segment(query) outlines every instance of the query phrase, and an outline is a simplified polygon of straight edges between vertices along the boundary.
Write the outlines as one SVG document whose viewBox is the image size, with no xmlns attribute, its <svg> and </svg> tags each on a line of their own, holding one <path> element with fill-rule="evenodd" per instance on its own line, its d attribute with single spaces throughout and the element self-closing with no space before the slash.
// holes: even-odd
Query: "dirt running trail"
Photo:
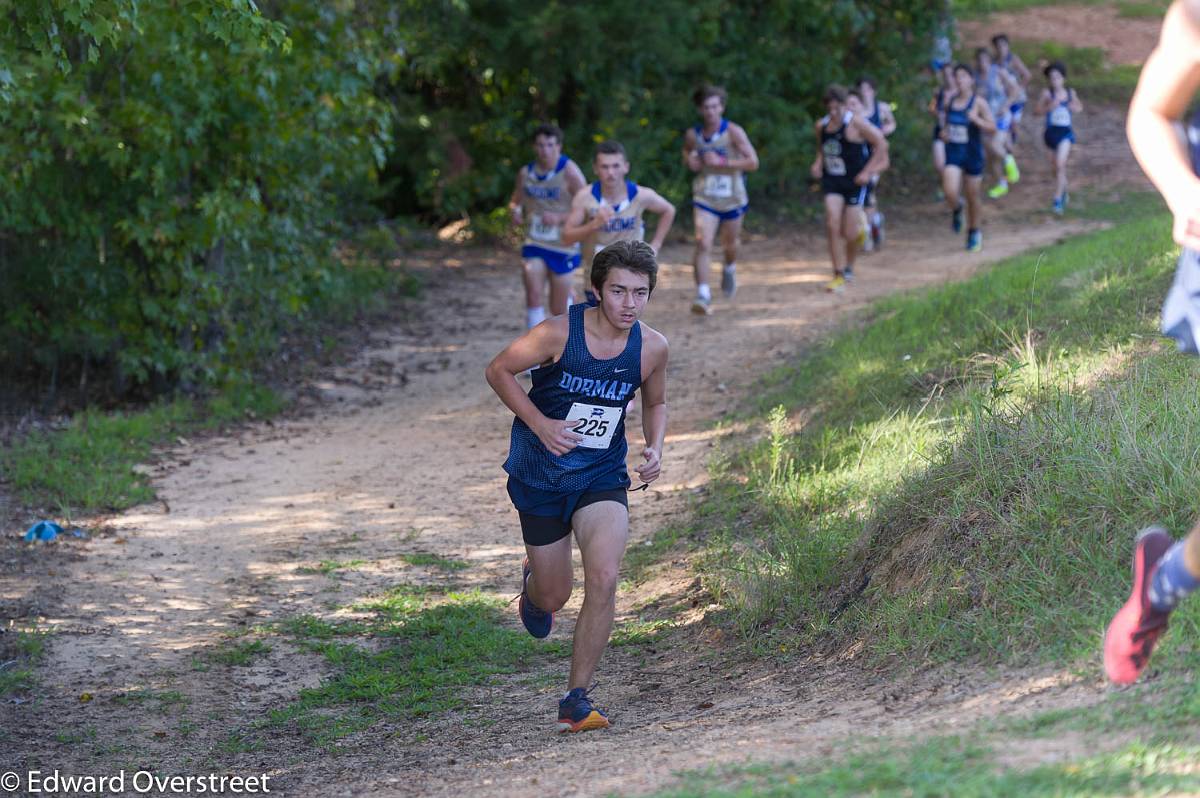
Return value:
<svg viewBox="0 0 1200 798">
<path fill-rule="evenodd" d="M 310 415 L 171 450 L 153 480 L 163 501 L 123 514 L 107 533 L 78 545 L 66 572 L 37 574 L 57 597 L 55 613 L 41 624 L 57 632 L 41 669 L 37 701 L 0 707 L 0 728 L 21 731 L 2 764 L 97 773 L 133 766 L 178 773 L 205 772 L 215 747 L 326 676 L 325 660 L 272 640 L 272 651 L 247 668 L 194 667 L 228 632 L 305 613 L 322 614 L 401 582 L 435 581 L 432 570 L 407 564 L 400 555 L 428 552 L 468 561 L 454 584 L 506 597 L 516 593 L 522 548 L 516 516 L 505 493 L 502 469 L 511 417 L 481 377 L 488 359 L 521 330 L 521 294 L 513 255 L 465 249 L 444 253 L 420 269 L 427 288 L 406 324 L 378 332 L 377 344 L 317 386 L 327 399 Z M 1094 701 L 1104 692 L 1097 683 L 1054 672 L 942 672 L 903 682 L 833 663 L 789 670 L 728 661 L 700 606 L 665 647 L 610 649 L 600 667 L 600 700 L 617 722 L 609 731 L 563 738 L 550 729 L 567 666 L 540 673 L 534 686 L 515 677 L 479 690 L 464 709 L 408 725 L 379 724 L 325 752 L 293 739 L 268 738 L 263 749 L 230 753 L 221 759 L 222 771 L 274 773 L 272 786 L 286 795 L 597 795 L 614 789 L 635 794 L 670 782 L 672 772 L 721 762 L 802 758 L 827 755 L 853 734 L 898 735 L 971 723 L 981 716 Z M 688 511 L 688 500 L 706 481 L 706 462 L 718 435 L 711 423 L 738 405 L 760 376 L 801 351 L 878 296 L 964 277 L 984 263 L 1051 244 L 1088 227 L 1078 219 L 1057 220 L 1040 211 L 1050 195 L 1040 156 L 1006 206 L 989 206 L 983 254 L 967 255 L 941 207 L 930 203 L 891 215 L 890 240 L 883 252 L 859 259 L 857 284 L 839 297 L 821 291 L 829 269 L 819 231 L 771 237 L 748 236 L 739 265 L 740 290 L 735 302 L 717 300 L 711 318 L 691 316 L 690 249 L 676 242 L 663 253 L 664 272 L 644 320 L 670 338 L 669 425 L 662 478 L 649 493 L 631 494 L 632 547 Z M 692 574 L 669 564 L 655 580 L 619 597 L 618 623 L 645 606 L 686 597 Z M 1076 172 L 1087 173 L 1089 156 L 1125 149 L 1119 115 L 1098 111 L 1085 118 L 1091 146 L 1080 148 Z M 578 590 L 555 628 L 558 639 L 571 633 L 582 590 Z M 333 580 L 313 566 L 330 560 L 364 562 Z M 188 707 L 189 722 L 162 706 L 164 690 Z M 640 416 L 635 412 L 631 429 L 631 458 L 640 444 Z M 1133 166 L 1104 182 L 1137 179 Z M 1071 754 L 1070 739 L 1042 757 Z"/>
</svg>

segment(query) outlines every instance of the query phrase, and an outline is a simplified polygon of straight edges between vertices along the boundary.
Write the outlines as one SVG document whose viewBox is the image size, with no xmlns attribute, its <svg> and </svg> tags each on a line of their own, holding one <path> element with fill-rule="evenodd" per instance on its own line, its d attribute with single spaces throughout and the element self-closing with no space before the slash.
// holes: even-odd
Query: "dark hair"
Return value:
<svg viewBox="0 0 1200 798">
<path fill-rule="evenodd" d="M 836 101 L 840 103 L 844 103 L 847 97 L 847 90 L 839 84 L 829 84 L 824 92 L 823 99 L 825 103 L 832 101 Z"/>
<path fill-rule="evenodd" d="M 994 60 L 991 52 L 988 48 L 980 47 L 975 51 L 975 55 L 977 59 L 982 55 L 986 55 L 989 59 Z"/>
<path fill-rule="evenodd" d="M 597 157 L 603 154 L 617 154 L 627 158 L 626 152 L 623 146 L 618 142 L 614 140 L 606 140 L 597 145 L 596 152 Z"/>
<path fill-rule="evenodd" d="M 853 97 L 857 99 L 862 103 L 865 103 L 865 99 L 861 93 L 858 89 L 852 89 L 847 92 L 847 97 Z"/>
<path fill-rule="evenodd" d="M 856 79 L 854 84 L 856 88 L 866 84 L 870 86 L 873 90 L 877 90 L 877 85 L 871 77 L 863 75 Z"/>
<path fill-rule="evenodd" d="M 1051 71 L 1057 71 L 1062 75 L 1065 81 L 1067 74 L 1067 70 L 1065 64 L 1061 61 L 1056 60 L 1047 65 L 1044 70 L 1044 74 L 1048 80 Z"/>
<path fill-rule="evenodd" d="M 1002 41 L 1007 44 L 1009 43 L 1009 39 L 1007 35 L 1003 33 L 994 35 L 991 39 L 992 44 L 998 47 L 999 43 Z"/>
<path fill-rule="evenodd" d="M 964 71 L 971 75 L 974 80 L 975 78 L 975 72 L 970 66 L 963 62 L 956 62 L 953 66 L 953 72 Z"/>
<path fill-rule="evenodd" d="M 647 276 L 649 280 L 649 287 L 651 294 L 656 286 L 658 267 L 655 254 L 649 244 L 641 241 L 621 240 L 607 246 L 594 256 L 591 269 L 591 282 L 596 291 L 600 292 L 610 271 L 617 268 L 621 268 Z"/>
<path fill-rule="evenodd" d="M 724 106 L 727 101 L 727 92 L 723 87 L 710 84 L 703 84 L 694 91 L 692 99 L 695 106 L 701 106 L 711 97 L 718 97 Z"/>
<path fill-rule="evenodd" d="M 563 132 L 558 126 L 547 123 L 539 125 L 534 131 L 533 136 L 534 140 L 542 136 L 554 139 L 560 143 L 563 143 Z"/>
</svg>

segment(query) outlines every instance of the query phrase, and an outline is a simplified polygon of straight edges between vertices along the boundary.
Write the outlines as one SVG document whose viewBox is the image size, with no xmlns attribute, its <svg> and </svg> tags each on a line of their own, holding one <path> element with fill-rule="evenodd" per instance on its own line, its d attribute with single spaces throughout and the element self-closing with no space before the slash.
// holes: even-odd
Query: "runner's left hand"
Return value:
<svg viewBox="0 0 1200 798">
<path fill-rule="evenodd" d="M 865 186 L 869 184 L 872 176 L 869 174 L 861 171 L 855 176 L 854 181 L 857 186 Z"/>
<path fill-rule="evenodd" d="M 648 446 L 643 449 L 642 455 L 646 462 L 641 465 L 636 467 L 635 471 L 643 482 L 649 483 L 658 478 L 661 469 L 660 454 L 657 449 Z"/>
</svg>

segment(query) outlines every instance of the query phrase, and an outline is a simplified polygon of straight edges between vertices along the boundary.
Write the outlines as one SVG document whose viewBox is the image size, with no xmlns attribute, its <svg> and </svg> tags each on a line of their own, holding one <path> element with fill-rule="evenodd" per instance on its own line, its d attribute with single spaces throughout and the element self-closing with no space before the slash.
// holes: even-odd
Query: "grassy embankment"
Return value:
<svg viewBox="0 0 1200 798">
<path fill-rule="evenodd" d="M 991 13 L 1019 10 L 1038 6 L 1055 5 L 1051 0 L 953 0 L 951 6 L 954 13 L 959 16 L 966 17 L 985 15 Z M 1076 5 L 1115 5 L 1121 18 L 1162 17 L 1170 4 L 1170 0 L 1087 0 L 1077 0 Z"/>
<path fill-rule="evenodd" d="M 1130 546 L 1137 528 L 1159 521 L 1181 536 L 1195 518 L 1200 469 L 1200 360 L 1182 356 L 1156 335 L 1158 310 L 1172 274 L 1176 250 L 1156 199 L 1123 202 L 1120 225 L 998 264 L 970 281 L 882 301 L 873 306 L 864 325 L 847 329 L 768 377 L 751 412 L 767 433 L 759 444 L 717 461 L 712 494 L 699 508 L 697 527 L 708 531 L 700 566 L 703 583 L 724 609 L 720 617 L 759 653 L 860 648 L 870 660 L 915 663 L 1056 663 L 1098 676 L 1100 632 L 1128 591 Z M 798 795 L 901 791 L 914 795 L 1107 794 L 1200 787 L 1194 735 L 1200 709 L 1190 675 L 1197 664 L 1200 600 L 1177 611 L 1146 683 L 1090 708 L 980 726 L 970 737 L 940 737 L 913 748 L 875 740 L 839 762 L 693 774 L 672 795 Z M 1000 767 L 995 758 L 1015 741 L 1065 733 L 1084 735 L 1094 756 L 1022 771 Z"/>
</svg>

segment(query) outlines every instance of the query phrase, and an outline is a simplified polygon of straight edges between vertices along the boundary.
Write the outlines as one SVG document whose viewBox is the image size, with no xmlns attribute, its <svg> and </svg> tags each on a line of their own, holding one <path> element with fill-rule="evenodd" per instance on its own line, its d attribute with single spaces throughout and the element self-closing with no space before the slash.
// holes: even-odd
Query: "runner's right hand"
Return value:
<svg viewBox="0 0 1200 798">
<path fill-rule="evenodd" d="M 610 221 L 616 213 L 611 206 L 605 204 L 597 208 L 593 217 L 593 222 L 594 228 L 598 230 Z"/>
<path fill-rule="evenodd" d="M 571 429 L 579 422 L 546 418 L 533 430 L 544 446 L 554 455 L 561 456 L 571 452 L 584 437 Z"/>
<path fill-rule="evenodd" d="M 1177 205 L 1179 209 L 1174 214 L 1174 222 L 1173 233 L 1175 241 L 1182 246 L 1195 251 L 1200 251 L 1200 189 L 1196 189 L 1182 202 Z"/>
</svg>

